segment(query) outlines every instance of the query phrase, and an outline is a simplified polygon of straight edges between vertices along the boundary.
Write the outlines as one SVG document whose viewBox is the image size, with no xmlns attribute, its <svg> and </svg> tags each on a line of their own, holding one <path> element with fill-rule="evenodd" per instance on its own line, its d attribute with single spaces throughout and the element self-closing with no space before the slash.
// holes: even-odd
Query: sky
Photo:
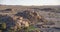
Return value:
<svg viewBox="0 0 60 32">
<path fill-rule="evenodd" d="M 60 0 L 0 0 L 0 4 L 7 5 L 60 5 Z"/>
</svg>

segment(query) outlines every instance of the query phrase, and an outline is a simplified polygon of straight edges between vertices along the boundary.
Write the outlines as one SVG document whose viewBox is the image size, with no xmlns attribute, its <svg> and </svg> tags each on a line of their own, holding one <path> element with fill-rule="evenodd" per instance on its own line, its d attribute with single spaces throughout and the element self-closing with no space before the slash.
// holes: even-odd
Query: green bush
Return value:
<svg viewBox="0 0 60 32">
<path fill-rule="evenodd" d="M 37 31 L 39 31 L 39 29 L 34 27 L 35 26 L 28 26 L 30 27 L 25 27 L 23 30 L 26 32 Z"/>
<path fill-rule="evenodd" d="M 6 23 L 0 23 L 0 29 L 6 29 Z"/>
</svg>

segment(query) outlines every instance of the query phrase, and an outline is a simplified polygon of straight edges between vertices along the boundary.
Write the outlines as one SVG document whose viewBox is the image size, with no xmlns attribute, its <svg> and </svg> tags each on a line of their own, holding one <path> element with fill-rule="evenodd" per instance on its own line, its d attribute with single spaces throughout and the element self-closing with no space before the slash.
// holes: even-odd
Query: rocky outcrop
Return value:
<svg viewBox="0 0 60 32">
<path fill-rule="evenodd" d="M 26 19 L 31 20 L 29 21 L 35 23 L 40 22 L 44 22 L 44 21 L 43 17 L 38 14 L 38 12 L 32 11 L 22 11 L 24 12 L 19 12 L 15 15 L 18 16 L 20 16 Z"/>
</svg>

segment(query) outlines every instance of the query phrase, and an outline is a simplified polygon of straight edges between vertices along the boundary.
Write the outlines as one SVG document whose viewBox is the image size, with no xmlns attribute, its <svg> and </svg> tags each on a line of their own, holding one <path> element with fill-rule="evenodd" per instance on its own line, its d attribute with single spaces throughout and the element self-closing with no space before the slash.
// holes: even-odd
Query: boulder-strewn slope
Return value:
<svg viewBox="0 0 60 32">
<path fill-rule="evenodd" d="M 0 22 L 5 23 L 6 23 L 7 27 L 6 25 L 6 29 L 7 31 L 11 29 L 16 30 L 22 28 L 20 27 L 24 28 L 22 27 L 28 27 L 33 24 L 33 27 L 36 23 L 40 22 L 39 23 L 41 22 L 46 22 L 44 20 L 46 19 L 42 19 L 44 18 L 37 13 L 38 12 L 32 11 L 21 11 L 23 12 L 18 12 L 18 13 L 12 16 L 4 15 L 0 15 Z M 42 24 L 43 24 L 44 23 L 42 23 Z M 22 31 L 23 31 L 23 30 L 22 29 Z"/>
</svg>

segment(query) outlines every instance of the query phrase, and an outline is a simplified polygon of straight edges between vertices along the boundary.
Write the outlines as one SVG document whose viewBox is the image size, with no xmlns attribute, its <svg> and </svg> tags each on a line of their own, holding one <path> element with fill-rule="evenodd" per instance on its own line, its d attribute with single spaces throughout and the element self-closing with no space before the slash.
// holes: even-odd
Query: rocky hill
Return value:
<svg viewBox="0 0 60 32">
<path fill-rule="evenodd" d="M 46 32 L 51 30 L 53 30 L 51 31 L 52 32 L 52 31 L 58 31 L 58 30 L 56 30 L 56 27 L 58 29 L 60 27 L 59 23 L 60 24 L 60 20 L 59 19 L 60 19 L 60 11 L 59 12 L 60 8 L 57 6 L 56 7 L 54 6 L 54 7 L 51 6 L 51 7 L 50 6 L 44 6 L 42 7 L 42 6 L 40 7 L 40 6 L 4 6 L 2 5 L 2 6 L 0 6 L 0 27 L 1 29 L 0 30 L 2 30 L 2 32 L 37 32 L 38 31 L 38 32 L 42 32 L 42 31 L 45 32 L 46 31 Z M 46 30 L 48 30 L 46 31 Z M 57 26 L 56 25 L 57 25 Z"/>
</svg>

